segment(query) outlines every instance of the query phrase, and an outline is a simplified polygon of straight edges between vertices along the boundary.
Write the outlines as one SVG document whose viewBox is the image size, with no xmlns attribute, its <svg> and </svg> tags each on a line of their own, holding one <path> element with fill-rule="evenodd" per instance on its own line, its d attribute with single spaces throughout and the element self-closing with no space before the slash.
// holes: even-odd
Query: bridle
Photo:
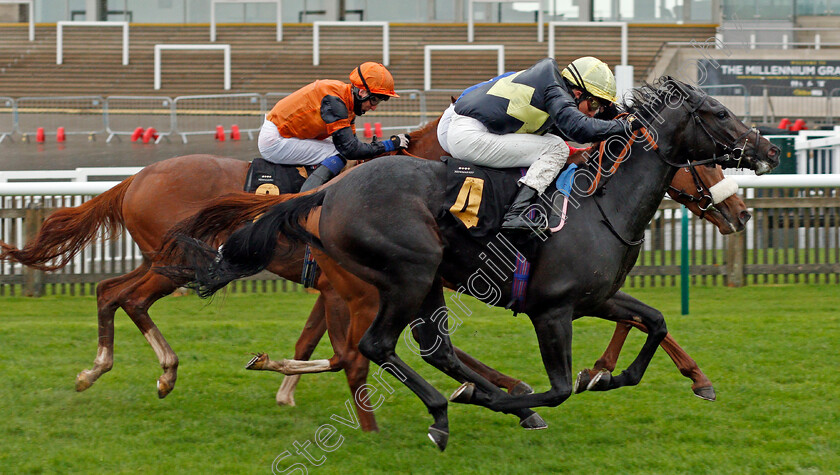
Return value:
<svg viewBox="0 0 840 475">
<path fill-rule="evenodd" d="M 744 156 L 750 134 L 755 133 L 755 145 L 760 141 L 760 132 L 754 127 L 750 128 L 734 140 L 731 144 L 727 144 L 717 139 L 710 131 L 706 123 L 697 111 L 704 105 L 709 96 L 703 96 L 702 100 L 696 105 L 692 107 L 685 101 L 680 105 L 687 108 L 695 126 L 695 138 L 698 134 L 696 130 L 698 126 L 714 145 L 713 157 L 708 159 L 693 161 L 686 159 L 685 163 L 673 162 L 663 153 L 651 134 L 644 127 L 633 133 L 611 167 L 610 174 L 612 175 L 626 158 L 631 146 L 638 138 L 643 137 L 654 150 L 659 158 L 668 165 L 677 168 L 687 168 L 691 174 L 700 197 L 696 197 L 688 194 L 671 186 L 670 188 L 678 193 L 680 197 L 685 198 L 691 202 L 697 202 L 702 212 L 700 218 L 715 205 L 714 199 L 709 188 L 700 177 L 695 167 L 702 165 L 720 165 L 733 159 L 737 161 L 739 168 L 741 160 Z M 621 236 L 609 220 L 597 199 L 594 200 L 604 222 L 609 229 L 621 242 L 630 247 L 642 244 L 645 239 L 629 240 Z M 600 144 L 598 170 L 587 193 L 594 193 L 601 178 L 601 161 L 604 155 L 606 140 Z M 678 84 L 674 83 L 679 90 L 689 96 Z M 719 149 L 723 150 L 723 155 L 719 156 L 715 153 Z M 707 205 L 702 204 L 704 200 L 708 201 Z"/>
<path fill-rule="evenodd" d="M 668 189 L 686 201 L 696 203 L 701 212 L 700 216 L 701 220 L 709 210 L 716 204 L 709 187 L 702 180 L 695 167 L 701 165 L 717 165 L 732 159 L 736 160 L 739 168 L 751 133 L 755 135 L 754 145 L 760 141 L 760 133 L 756 127 L 749 128 L 729 145 L 723 143 L 714 136 L 709 130 L 706 123 L 697 112 L 707 101 L 708 96 L 704 96 L 698 104 L 688 110 L 695 126 L 700 128 L 707 137 L 713 142 L 715 150 L 722 149 L 724 153 L 720 158 L 715 153 L 711 159 L 692 161 L 687 161 L 685 165 L 675 165 L 681 168 L 687 168 L 691 175 L 696 187 L 699 197 L 687 193 L 670 185 Z"/>
</svg>

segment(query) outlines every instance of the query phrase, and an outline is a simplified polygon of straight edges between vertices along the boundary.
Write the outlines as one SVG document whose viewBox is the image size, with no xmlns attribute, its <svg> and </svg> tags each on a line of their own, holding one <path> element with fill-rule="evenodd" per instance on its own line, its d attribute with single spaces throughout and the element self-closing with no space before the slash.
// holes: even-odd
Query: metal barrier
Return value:
<svg viewBox="0 0 840 475">
<path fill-rule="evenodd" d="M 360 121 L 367 122 L 380 123 L 382 130 L 403 131 L 407 132 L 418 128 L 426 122 L 426 112 L 425 95 L 419 90 L 396 90 L 400 97 L 381 104 L 377 108 L 377 110 L 366 113 L 363 117 L 357 118 L 357 129 Z"/>
<path fill-rule="evenodd" d="M 796 137 L 795 144 L 797 159 L 797 173 L 813 175 L 818 174 L 840 174 L 840 126 L 832 130 L 801 131 Z"/>
<path fill-rule="evenodd" d="M 253 133 L 258 132 L 262 124 L 265 113 L 264 100 L 260 94 L 252 93 L 240 94 L 182 96 L 176 97 L 173 102 L 173 131 L 181 136 L 184 143 L 187 143 L 187 135 L 215 134 L 218 126 L 229 129 L 231 125 L 237 125 L 242 133 L 248 132 L 249 139 L 253 139 Z"/>
<path fill-rule="evenodd" d="M 827 114 L 826 119 L 829 124 L 833 124 L 835 121 L 835 117 L 840 110 L 840 88 L 835 88 L 830 91 L 828 95 L 827 102 Z"/>
<path fill-rule="evenodd" d="M 105 132 L 104 111 L 105 98 L 98 96 L 64 96 L 62 97 L 23 97 L 16 100 L 17 116 L 17 131 L 25 135 L 35 133 L 39 127 L 43 127 L 46 134 L 55 134 L 58 127 L 64 127 L 66 135 L 92 135 Z"/>
<path fill-rule="evenodd" d="M 106 131 L 109 135 L 105 143 L 111 142 L 112 138 L 122 135 L 132 135 L 137 127 L 142 127 L 147 130 L 153 127 L 157 136 L 155 144 L 159 142 L 161 138 L 167 137 L 172 133 L 174 112 L 174 104 L 171 98 L 163 96 L 110 96 L 106 99 L 104 117 Z"/>
<path fill-rule="evenodd" d="M 229 131 L 234 124 L 252 140 L 261 127 L 266 113 L 280 100 L 290 94 L 276 92 L 263 95 L 251 93 L 212 95 L 180 96 L 173 99 L 165 96 L 77 96 L 29 97 L 18 98 L 0 97 L 0 142 L 16 133 L 23 134 L 25 138 L 43 127 L 45 134 L 56 135 L 58 127 L 64 127 L 66 135 L 89 135 L 108 133 L 107 142 L 124 135 L 132 135 L 137 128 L 154 128 L 157 136 L 155 143 L 174 134 L 180 135 L 186 144 L 188 135 L 203 135 L 216 134 L 218 125 Z M 451 95 L 458 96 L 462 90 L 442 90 L 423 91 L 412 89 L 397 91 L 401 97 L 380 106 L 377 110 L 364 115 L 364 121 L 381 123 L 383 130 L 410 131 L 439 116 L 449 104 Z M 428 103 L 427 97 L 432 98 L 432 104 Z"/>
<path fill-rule="evenodd" d="M 16 107 L 15 100 L 10 97 L 0 97 L 0 143 L 16 131 Z"/>
</svg>

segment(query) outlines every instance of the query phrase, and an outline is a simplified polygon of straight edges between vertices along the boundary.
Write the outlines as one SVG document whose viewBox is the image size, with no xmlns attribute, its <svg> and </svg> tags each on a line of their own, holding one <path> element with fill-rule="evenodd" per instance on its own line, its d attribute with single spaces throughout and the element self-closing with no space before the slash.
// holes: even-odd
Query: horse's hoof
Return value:
<svg viewBox="0 0 840 475">
<path fill-rule="evenodd" d="M 282 394 L 278 393 L 276 397 L 276 402 L 278 406 L 288 406 L 293 407 L 296 405 L 293 395 Z"/>
<path fill-rule="evenodd" d="M 77 376 L 75 384 L 75 389 L 78 393 L 84 391 L 93 385 L 94 381 L 90 380 L 87 375 L 89 371 L 85 370 L 85 371 L 80 372 Z"/>
<path fill-rule="evenodd" d="M 708 386 L 706 387 L 696 388 L 692 390 L 696 396 L 702 399 L 709 401 L 716 401 L 716 394 L 712 386 Z"/>
<path fill-rule="evenodd" d="M 604 391 L 609 389 L 611 383 L 612 377 L 610 371 L 603 369 L 595 375 L 587 385 L 586 390 L 593 391 Z"/>
<path fill-rule="evenodd" d="M 520 380 L 514 387 L 509 390 L 509 394 L 513 396 L 520 396 L 529 394 L 533 394 L 534 392 L 533 388 L 526 383 Z"/>
<path fill-rule="evenodd" d="M 245 368 L 248 370 L 260 370 L 264 369 L 265 365 L 269 360 L 268 354 L 262 353 L 258 353 L 260 354 L 255 354 L 247 364 Z"/>
<path fill-rule="evenodd" d="M 579 372 L 577 376 L 575 381 L 573 390 L 574 394 L 578 394 L 586 391 L 588 386 L 591 381 L 591 375 L 588 369 L 584 369 Z"/>
<path fill-rule="evenodd" d="M 159 399 L 165 398 L 174 388 L 174 386 L 160 379 L 157 382 L 158 395 Z"/>
<path fill-rule="evenodd" d="M 465 382 L 450 396 L 449 400 L 453 402 L 462 403 L 469 403 L 471 400 L 475 390 L 475 385 L 470 382 Z"/>
<path fill-rule="evenodd" d="M 539 430 L 546 429 L 548 426 L 544 419 L 536 413 L 534 413 L 526 418 L 520 421 L 520 426 L 527 430 Z"/>
<path fill-rule="evenodd" d="M 438 429 L 434 427 L 430 426 L 428 432 L 428 436 L 431 441 L 438 447 L 440 451 L 444 451 L 447 445 L 449 434 L 448 432 Z"/>
</svg>

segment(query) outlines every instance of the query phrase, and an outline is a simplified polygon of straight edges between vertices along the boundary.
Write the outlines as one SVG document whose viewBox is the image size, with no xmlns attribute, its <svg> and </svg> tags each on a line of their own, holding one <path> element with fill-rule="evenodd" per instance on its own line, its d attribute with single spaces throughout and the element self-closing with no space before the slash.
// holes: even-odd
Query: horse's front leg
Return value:
<svg viewBox="0 0 840 475">
<path fill-rule="evenodd" d="M 412 334 L 420 346 L 413 348 L 414 352 L 420 355 L 425 361 L 456 380 L 465 383 L 450 399 L 454 402 L 470 402 L 474 393 L 479 391 L 487 397 L 512 397 L 463 363 L 456 355 L 448 335 L 446 306 L 444 301 L 440 280 L 436 279 L 431 291 L 424 301 L 418 313 L 419 317 L 410 323 Z M 521 406 L 507 410 L 499 411 L 514 414 L 520 418 L 520 425 L 527 429 L 541 429 L 548 426 L 536 413 L 525 406 Z"/>
<path fill-rule="evenodd" d="M 695 395 L 705 400 L 712 401 L 716 400 L 716 395 L 712 384 L 708 377 L 704 374 L 697 364 L 677 342 L 673 338 L 669 332 L 660 345 L 670 357 L 680 371 L 682 375 L 692 380 L 692 384 L 691 388 Z M 648 331 L 642 324 L 632 321 L 628 321 L 627 323 L 639 329 L 644 332 Z"/>
<path fill-rule="evenodd" d="M 648 334 L 642 348 L 637 356 L 627 369 L 617 376 L 612 376 L 610 370 L 604 369 L 599 372 L 586 383 L 585 379 L 591 374 L 586 370 L 580 372 L 575 385 L 576 393 L 585 390 L 608 390 L 620 387 L 636 385 L 640 382 L 657 348 L 668 334 L 663 315 L 657 310 L 623 292 L 618 292 L 591 314 L 612 321 L 630 320 L 638 323 L 646 328 Z"/>
<path fill-rule="evenodd" d="M 517 396 L 511 396 L 502 392 L 492 393 L 476 387 L 470 398 L 469 402 L 487 407 L 493 410 L 507 412 L 512 412 L 517 409 L 542 406 L 557 406 L 566 400 L 572 393 L 571 347 L 572 331 L 572 317 L 573 313 L 571 305 L 537 313 L 530 316 L 536 332 L 543 361 L 551 386 L 547 392 Z M 466 402 L 461 399 L 457 402 Z"/>
</svg>

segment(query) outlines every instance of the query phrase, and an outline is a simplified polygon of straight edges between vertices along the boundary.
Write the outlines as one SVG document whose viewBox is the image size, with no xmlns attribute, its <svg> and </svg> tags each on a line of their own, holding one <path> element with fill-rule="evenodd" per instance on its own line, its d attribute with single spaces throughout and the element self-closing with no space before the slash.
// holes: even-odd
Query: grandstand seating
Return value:
<svg viewBox="0 0 840 475">
<path fill-rule="evenodd" d="M 286 24 L 282 43 L 275 42 L 275 26 L 270 24 L 219 25 L 217 42 L 232 44 L 232 89 L 226 92 L 222 86 L 223 67 L 221 55 L 210 52 L 179 52 L 163 56 L 163 88 L 157 92 L 153 88 L 153 52 L 155 43 L 209 44 L 209 27 L 205 25 L 166 25 L 132 24 L 130 31 L 130 65 L 121 65 L 121 32 L 114 28 L 66 28 L 64 32 L 64 65 L 55 65 L 55 25 L 36 25 L 36 41 L 28 42 L 26 24 L 5 24 L 0 27 L 0 96 L 113 95 L 180 95 L 291 91 L 317 78 L 346 79 L 350 70 L 361 60 L 381 61 L 381 30 L 368 28 L 332 27 L 321 30 L 321 66 L 312 66 L 312 24 Z M 398 89 L 423 89 L 423 46 L 427 44 L 466 44 L 466 24 L 391 24 L 390 68 L 395 76 Z M 629 62 L 634 66 L 637 80 L 643 78 L 651 59 L 664 41 L 704 41 L 714 35 L 714 25 L 629 25 Z M 524 69 L 547 54 L 547 43 L 538 43 L 531 24 L 478 24 L 475 44 L 505 44 L 507 70 Z M 434 87 L 458 89 L 496 75 L 495 52 L 459 52 L 452 54 L 435 54 L 433 58 Z M 557 27 L 556 57 L 561 64 L 582 55 L 598 56 L 613 65 L 620 59 L 619 34 L 582 27 Z"/>
</svg>

